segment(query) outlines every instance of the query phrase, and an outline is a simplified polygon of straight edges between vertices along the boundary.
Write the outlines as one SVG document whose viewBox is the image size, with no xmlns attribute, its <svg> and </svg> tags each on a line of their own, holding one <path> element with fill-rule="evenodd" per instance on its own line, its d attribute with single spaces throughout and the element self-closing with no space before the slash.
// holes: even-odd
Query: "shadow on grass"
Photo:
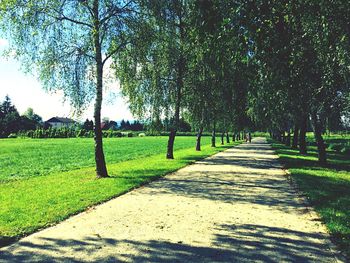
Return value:
<svg viewBox="0 0 350 263">
<path fill-rule="evenodd" d="M 311 205 L 313 205 L 320 214 L 323 220 L 327 225 L 331 233 L 334 240 L 339 246 L 344 251 L 350 256 L 350 220 L 349 222 L 350 214 L 350 181 L 339 179 L 335 177 L 317 176 L 304 170 L 303 172 L 292 172 L 293 177 L 301 189 L 309 198 Z"/>
<path fill-rule="evenodd" d="M 109 262 L 226 262 L 332 262 L 334 258 L 326 246 L 319 244 L 320 240 L 325 239 L 324 235 L 301 232 L 283 228 L 252 224 L 230 225 L 216 225 L 210 246 L 190 244 L 181 241 L 181 236 L 180 241 L 162 240 L 141 240 L 118 239 L 113 237 L 89 236 L 79 240 L 75 239 L 39 238 L 33 242 L 22 241 L 9 248 L 0 255 L 2 262 L 88 262 L 92 261 Z M 21 250 L 16 251 L 19 246 Z"/>
<path fill-rule="evenodd" d="M 325 169 L 334 169 L 340 171 L 340 170 L 350 172 L 350 160 L 349 156 L 345 155 L 346 154 L 337 153 L 333 151 L 327 151 L 328 165 L 324 167 L 320 166 L 318 162 L 318 155 L 316 147 L 309 147 L 307 155 L 301 155 L 298 150 L 295 150 L 280 144 L 272 143 L 273 147 L 280 156 L 280 159 L 286 164 L 287 168 L 311 168 L 324 170 Z"/>
<path fill-rule="evenodd" d="M 301 191 L 305 193 L 311 203 L 316 209 L 327 226 L 335 243 L 346 253 L 349 258 L 350 254 L 350 164 L 350 160 L 347 156 L 333 152 L 327 152 L 329 165 L 326 167 L 319 166 L 317 159 L 317 153 L 315 149 L 310 147 L 311 149 L 307 155 L 299 155 L 297 150 L 291 150 L 280 144 L 273 144 L 282 161 L 291 172 L 293 178 Z M 312 159 L 309 157 L 315 157 Z"/>
</svg>

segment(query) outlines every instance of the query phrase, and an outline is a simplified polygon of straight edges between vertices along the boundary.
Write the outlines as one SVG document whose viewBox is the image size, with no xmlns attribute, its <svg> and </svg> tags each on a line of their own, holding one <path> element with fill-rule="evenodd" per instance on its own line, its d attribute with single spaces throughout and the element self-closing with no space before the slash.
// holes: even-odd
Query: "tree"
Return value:
<svg viewBox="0 0 350 263">
<path fill-rule="evenodd" d="M 125 123 L 125 130 L 130 130 L 131 129 L 131 125 L 129 121 L 127 120 Z"/>
<path fill-rule="evenodd" d="M 13 105 L 9 96 L 6 96 L 4 101 L 0 104 L 0 137 L 6 137 L 10 134 L 13 133 L 17 133 L 20 129 L 20 123 L 21 119 L 19 114 L 15 106 Z"/>
<path fill-rule="evenodd" d="M 28 108 L 24 114 L 22 115 L 24 116 L 28 118 L 28 119 L 33 121 L 39 125 L 39 124 L 43 124 L 41 123 L 43 122 L 42 117 L 37 114 L 36 114 L 32 108 Z"/>
<path fill-rule="evenodd" d="M 120 129 L 122 130 L 126 130 L 126 123 L 124 119 L 123 118 L 120 124 Z"/>
<path fill-rule="evenodd" d="M 269 127 L 275 137 L 288 145 L 290 144 L 290 129 L 294 126 L 293 148 L 296 148 L 298 142 L 301 155 L 306 153 L 306 133 L 309 121 L 311 119 L 317 144 L 320 164 L 327 164 L 327 158 L 322 135 L 325 125 L 325 120 L 333 113 L 337 105 L 341 105 L 342 98 L 348 89 L 348 71 L 345 66 L 350 65 L 346 55 L 348 51 L 349 35 L 344 25 L 350 22 L 343 10 L 349 10 L 349 5 L 336 1 L 329 3 L 325 1 L 313 1 L 295 1 L 275 2 L 257 1 L 247 4 L 246 25 L 249 30 L 253 47 L 252 57 L 256 67 L 256 78 L 251 82 L 250 97 L 250 111 L 255 118 Z M 339 21 L 338 17 L 343 17 Z"/>
<path fill-rule="evenodd" d="M 88 119 L 86 119 L 84 123 L 82 128 L 87 131 L 92 131 L 94 126 L 92 119 L 91 121 Z"/>
<path fill-rule="evenodd" d="M 142 131 L 143 129 L 143 124 L 136 120 L 130 125 L 130 129 L 133 131 Z"/>
<path fill-rule="evenodd" d="M 15 51 L 16 57 L 20 59 L 29 71 L 32 67 L 39 73 L 39 77 L 46 90 L 63 90 L 65 96 L 69 98 L 72 104 L 79 112 L 85 108 L 88 102 L 95 98 L 94 119 L 95 160 L 97 177 L 108 177 L 103 148 L 101 124 L 101 109 L 103 94 L 104 71 L 111 56 L 117 56 L 118 52 L 122 50 L 129 41 L 127 34 L 137 23 L 138 9 L 136 1 L 131 0 L 127 1 L 100 0 L 82 1 L 55 0 L 49 1 L 3 0 L 0 5 L 0 11 L 1 27 L 10 41 L 11 48 Z"/>
<path fill-rule="evenodd" d="M 186 106 L 189 110 L 191 120 L 198 131 L 197 135 L 196 146 L 197 151 L 201 151 L 201 139 L 204 128 L 213 128 L 212 145 L 215 148 L 215 101 L 216 89 L 211 86 L 215 85 L 214 74 L 216 65 L 214 57 L 215 47 L 214 35 L 215 27 L 219 28 L 219 24 L 216 18 L 216 13 L 214 9 L 214 3 L 207 1 L 193 1 L 190 7 L 190 24 L 188 36 L 189 38 L 189 47 L 190 51 L 187 57 L 188 63 L 188 73 L 189 77 L 186 80 L 187 91 Z"/>
<path fill-rule="evenodd" d="M 154 2 L 150 1 L 141 1 L 144 14 L 147 18 L 143 26 L 144 30 L 139 33 L 138 41 L 133 42 L 123 54 L 120 58 L 115 59 L 116 75 L 121 77 L 121 87 L 123 93 L 129 100 L 131 110 L 136 116 L 141 117 L 148 117 L 151 122 L 156 122 L 162 118 L 167 117 L 172 120 L 167 147 L 167 151 L 166 158 L 173 159 L 173 150 L 176 133 L 179 127 L 180 113 L 183 106 L 184 87 L 184 83 L 186 68 L 186 51 L 188 8 L 188 3 L 182 0 L 168 1 L 163 0 Z M 147 31 L 147 35 L 143 34 Z M 146 116 L 145 113 L 150 113 Z"/>
</svg>

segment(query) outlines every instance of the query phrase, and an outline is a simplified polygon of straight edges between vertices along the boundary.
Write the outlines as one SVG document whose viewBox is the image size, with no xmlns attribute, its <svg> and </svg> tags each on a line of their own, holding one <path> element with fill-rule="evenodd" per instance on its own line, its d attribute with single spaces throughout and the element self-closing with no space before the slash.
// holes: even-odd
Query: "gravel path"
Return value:
<svg viewBox="0 0 350 263">
<path fill-rule="evenodd" d="M 331 251 L 328 236 L 315 213 L 306 208 L 286 179 L 285 174 L 277 160 L 277 157 L 263 138 L 255 138 L 251 144 L 243 144 L 184 168 L 159 180 L 117 198 L 86 212 L 73 217 L 55 226 L 29 236 L 10 246 L 0 250 L 0 262 L 46 261 L 55 262 L 107 262 L 266 262 L 336 262 L 336 258 Z"/>
</svg>

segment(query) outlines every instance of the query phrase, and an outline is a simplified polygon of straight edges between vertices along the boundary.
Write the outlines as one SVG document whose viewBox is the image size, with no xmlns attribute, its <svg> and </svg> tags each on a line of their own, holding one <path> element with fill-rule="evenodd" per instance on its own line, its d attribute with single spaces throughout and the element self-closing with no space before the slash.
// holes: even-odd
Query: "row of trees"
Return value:
<svg viewBox="0 0 350 263">
<path fill-rule="evenodd" d="M 273 3 L 264 1 L 258 1 L 253 5 L 249 5 L 246 10 L 247 18 L 246 26 L 251 29 L 248 35 L 254 43 L 252 66 L 255 72 L 248 102 L 251 117 L 262 126 L 269 127 L 273 136 L 282 140 L 287 144 L 300 149 L 300 153 L 304 154 L 307 152 L 305 136 L 308 122 L 311 121 L 317 144 L 320 164 L 327 164 L 327 158 L 322 134 L 327 124 L 329 128 L 340 126 L 342 117 L 349 117 L 349 111 L 345 109 L 349 104 L 349 59 L 350 35 L 349 27 L 350 19 L 349 15 L 350 5 L 348 1 L 308 1 L 278 1 Z M 294 137 L 291 143 L 291 130 L 293 130 Z"/>
<path fill-rule="evenodd" d="M 350 3 L 342 0 L 289 0 L 267 1 L 189 0 L 158 1 L 130 0 L 122 1 L 102 0 L 69 1 L 61 0 L 43 1 L 3 0 L 0 5 L 1 26 L 17 56 L 30 70 L 34 65 L 45 88 L 49 90 L 61 89 L 78 110 L 83 110 L 91 99 L 95 99 L 94 123 L 101 123 L 101 109 L 103 93 L 104 71 L 108 65 L 121 84 L 122 92 L 129 102 L 132 113 L 153 123 L 165 118 L 171 120 L 166 158 L 173 158 L 173 146 L 182 115 L 198 128 L 197 146 L 200 145 L 201 134 L 205 128 L 213 131 L 212 144 L 214 146 L 217 129 L 227 136 L 229 130 L 236 133 L 246 128 L 269 129 L 274 136 L 290 138 L 291 129 L 294 133 L 293 146 L 299 147 L 302 154 L 306 152 L 305 134 L 307 121 L 311 118 L 318 146 L 320 162 L 326 163 L 326 154 L 322 136 L 325 120 L 338 120 L 349 115 L 349 79 Z M 96 170 L 98 177 L 108 177 L 103 150 L 101 125 L 94 125 Z"/>
</svg>

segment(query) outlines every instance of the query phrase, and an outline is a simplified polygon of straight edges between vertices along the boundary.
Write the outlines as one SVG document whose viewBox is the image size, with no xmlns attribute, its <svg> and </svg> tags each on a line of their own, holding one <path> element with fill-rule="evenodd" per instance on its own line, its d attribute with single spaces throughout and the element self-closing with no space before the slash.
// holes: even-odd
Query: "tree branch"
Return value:
<svg viewBox="0 0 350 263">
<path fill-rule="evenodd" d="M 116 48 L 114 49 L 108 54 L 106 56 L 102 63 L 103 66 L 107 60 L 115 54 L 120 51 L 120 49 L 128 44 L 130 42 L 125 42 L 121 44 Z"/>
<path fill-rule="evenodd" d="M 90 24 L 80 21 L 67 17 L 66 16 L 62 14 L 61 16 L 55 18 L 58 19 L 60 21 L 67 20 L 65 21 L 69 21 L 75 24 L 82 25 L 86 26 L 90 28 L 92 28 L 94 27 Z"/>
<path fill-rule="evenodd" d="M 134 0 L 131 0 L 126 3 L 125 4 L 124 6 L 119 8 L 115 6 L 113 7 L 111 7 L 111 11 L 107 13 L 105 17 L 101 19 L 101 24 L 103 24 L 114 16 L 116 16 L 118 14 L 125 13 L 130 12 L 128 13 L 135 12 L 136 12 L 136 10 L 128 9 L 127 8 L 130 4 L 134 2 Z"/>
</svg>

